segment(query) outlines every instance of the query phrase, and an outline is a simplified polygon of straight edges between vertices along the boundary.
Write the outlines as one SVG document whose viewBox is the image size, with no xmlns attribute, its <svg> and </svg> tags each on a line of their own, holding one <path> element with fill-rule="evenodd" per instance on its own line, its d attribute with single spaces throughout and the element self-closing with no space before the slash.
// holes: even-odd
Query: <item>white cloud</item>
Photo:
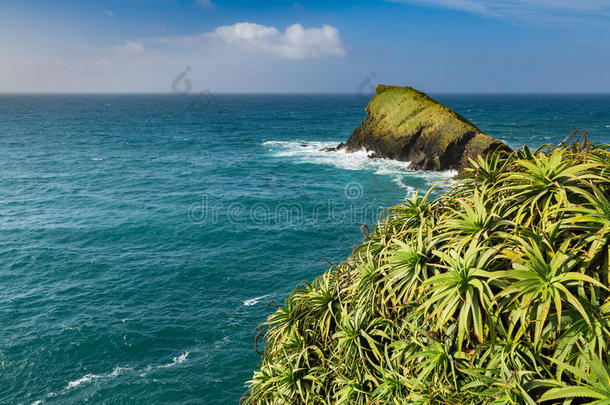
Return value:
<svg viewBox="0 0 610 405">
<path fill-rule="evenodd" d="M 610 16 L 610 2 L 606 0 L 390 0 L 388 1 L 407 3 L 416 5 L 437 7 L 451 9 L 498 18 L 517 20 L 545 21 L 568 21 L 600 19 L 604 16 Z"/>
<path fill-rule="evenodd" d="M 321 27 L 305 28 L 298 23 L 287 27 L 283 33 L 273 26 L 267 26 L 246 22 L 230 25 L 217 27 L 214 31 L 194 36 L 174 37 L 157 39 L 161 43 L 195 47 L 218 53 L 225 51 L 253 54 L 261 54 L 282 59 L 296 60 L 330 58 L 341 58 L 347 56 L 347 51 L 340 37 L 338 29 L 329 25 L 325 25 Z"/>
<path fill-rule="evenodd" d="M 37 92 L 169 92 L 174 79 L 189 66 L 188 78 L 192 83 L 194 93 L 208 89 L 215 91 L 242 92 L 288 91 L 317 92 L 328 91 L 338 84 L 330 71 L 346 61 L 335 60 L 348 54 L 335 27 L 327 26 L 305 28 L 297 24 L 281 31 L 275 27 L 246 23 L 242 23 L 223 27 L 192 37 L 177 36 L 161 38 L 134 38 L 121 42 L 101 46 L 77 43 L 62 48 L 61 57 L 52 48 L 40 53 L 37 48 L 19 53 L 0 45 L 0 92 L 32 91 Z M 316 59 L 314 64 L 305 59 Z M 345 71 L 338 75 L 344 79 Z M 298 64 L 294 60 L 306 60 Z"/>
<path fill-rule="evenodd" d="M 409 3 L 417 5 L 433 6 L 452 9 L 475 13 L 483 14 L 488 12 L 488 7 L 480 1 L 472 0 L 404 0 L 395 0 L 399 2 Z"/>
<path fill-rule="evenodd" d="M 103 13 L 110 17 L 114 17 L 114 13 L 113 11 L 109 9 L 105 9 L 104 11 L 103 9 Z"/>
<path fill-rule="evenodd" d="M 129 41 L 122 45 L 115 46 L 112 48 L 116 54 L 116 55 L 121 56 L 130 56 L 136 54 L 140 54 L 144 52 L 144 47 L 141 42 L 133 41 Z"/>
<path fill-rule="evenodd" d="M 215 4 L 210 0 L 197 0 L 197 3 L 204 8 L 214 8 L 215 6 Z"/>
</svg>

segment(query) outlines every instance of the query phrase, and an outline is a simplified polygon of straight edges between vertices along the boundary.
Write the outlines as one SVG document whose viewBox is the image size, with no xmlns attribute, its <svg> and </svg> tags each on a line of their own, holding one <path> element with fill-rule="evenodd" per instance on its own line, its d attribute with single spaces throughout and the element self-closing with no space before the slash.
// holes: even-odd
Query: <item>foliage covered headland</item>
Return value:
<svg viewBox="0 0 610 405">
<path fill-rule="evenodd" d="M 531 150 L 526 147 L 510 152 L 499 151 L 472 163 L 472 167 L 438 197 L 415 194 L 405 202 L 391 209 L 350 257 L 310 283 L 304 283 L 262 324 L 265 347 L 261 365 L 250 382 L 245 404 L 610 404 L 609 348 L 610 332 L 609 264 L 610 256 L 610 152 L 606 146 L 591 146 L 587 141 Z"/>
</svg>

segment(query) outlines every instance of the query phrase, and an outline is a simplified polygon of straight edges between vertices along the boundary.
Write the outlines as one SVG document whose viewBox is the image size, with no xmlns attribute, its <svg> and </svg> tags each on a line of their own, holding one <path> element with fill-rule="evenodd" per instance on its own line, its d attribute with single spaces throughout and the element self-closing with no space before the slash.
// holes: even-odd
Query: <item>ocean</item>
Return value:
<svg viewBox="0 0 610 405">
<path fill-rule="evenodd" d="M 361 225 L 373 225 L 380 211 L 404 200 L 416 190 L 448 182 L 452 173 L 412 172 L 406 163 L 368 159 L 365 153 L 322 152 L 318 149 L 344 142 L 365 117 L 365 95 L 0 95 L 0 404 L 138 403 L 143 404 L 237 404 L 260 358 L 254 347 L 255 328 L 299 282 L 313 279 L 328 268 L 327 262 L 343 261 L 363 238 Z M 515 147 L 559 142 L 575 129 L 587 129 L 591 140 L 610 143 L 610 95 L 557 95 L 432 94 L 439 101 L 451 107 L 489 134 Z"/>
</svg>

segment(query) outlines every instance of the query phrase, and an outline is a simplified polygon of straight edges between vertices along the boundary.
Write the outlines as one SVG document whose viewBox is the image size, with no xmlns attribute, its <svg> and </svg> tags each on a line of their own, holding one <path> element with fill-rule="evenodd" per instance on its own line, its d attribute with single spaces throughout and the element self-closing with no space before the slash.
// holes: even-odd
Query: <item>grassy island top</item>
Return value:
<svg viewBox="0 0 610 405">
<path fill-rule="evenodd" d="M 427 129 L 421 134 L 433 136 L 436 141 L 440 142 L 440 148 L 446 148 L 451 142 L 467 133 L 482 133 L 478 128 L 453 110 L 439 103 L 424 93 L 409 86 L 402 87 L 383 85 L 378 85 L 376 89 L 376 95 L 383 95 L 383 97 L 374 97 L 370 102 L 367 108 L 367 112 L 375 116 L 377 129 L 382 133 L 389 134 L 393 136 L 409 135 L 423 127 Z M 442 136 L 437 132 L 442 129 Z"/>
<path fill-rule="evenodd" d="M 299 286 L 260 328 L 266 344 L 261 364 L 250 383 L 246 404 L 555 404 L 610 403 L 610 375 L 608 366 L 610 334 L 609 263 L 610 259 L 610 153 L 605 146 L 592 146 L 586 142 L 529 150 L 526 146 L 513 152 L 499 151 L 472 163 L 457 182 L 435 198 L 415 193 L 409 200 L 390 209 L 350 257 L 313 281 Z M 383 87 L 377 91 L 415 91 Z"/>
<path fill-rule="evenodd" d="M 346 142 L 347 151 L 365 150 L 374 152 L 376 157 L 387 158 L 411 162 L 413 169 L 436 170 L 461 170 L 469 165 L 469 158 L 475 158 L 480 155 L 485 155 L 495 149 L 510 149 L 500 141 L 484 134 L 474 125 L 453 110 L 437 102 L 425 94 L 408 86 L 402 87 L 383 85 L 377 85 L 376 96 L 371 99 L 366 108 L 367 117 Z"/>
</svg>

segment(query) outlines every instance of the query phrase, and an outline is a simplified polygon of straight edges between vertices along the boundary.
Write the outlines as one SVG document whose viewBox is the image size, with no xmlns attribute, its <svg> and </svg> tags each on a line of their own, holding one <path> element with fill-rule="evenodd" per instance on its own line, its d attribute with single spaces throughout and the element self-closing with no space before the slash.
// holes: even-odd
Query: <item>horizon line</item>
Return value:
<svg viewBox="0 0 610 405">
<path fill-rule="evenodd" d="M 213 92 L 209 91 L 197 93 L 197 92 L 182 94 L 184 93 L 160 92 L 63 92 L 4 92 L 0 91 L 0 96 L 9 95 L 152 95 L 175 96 L 182 97 L 186 96 L 213 95 L 331 95 L 354 96 L 360 97 L 369 96 L 374 96 L 374 93 L 342 92 Z M 497 95 L 501 94 L 506 95 L 610 95 L 610 90 L 606 91 L 423 91 L 427 94 L 484 95 Z"/>
</svg>

